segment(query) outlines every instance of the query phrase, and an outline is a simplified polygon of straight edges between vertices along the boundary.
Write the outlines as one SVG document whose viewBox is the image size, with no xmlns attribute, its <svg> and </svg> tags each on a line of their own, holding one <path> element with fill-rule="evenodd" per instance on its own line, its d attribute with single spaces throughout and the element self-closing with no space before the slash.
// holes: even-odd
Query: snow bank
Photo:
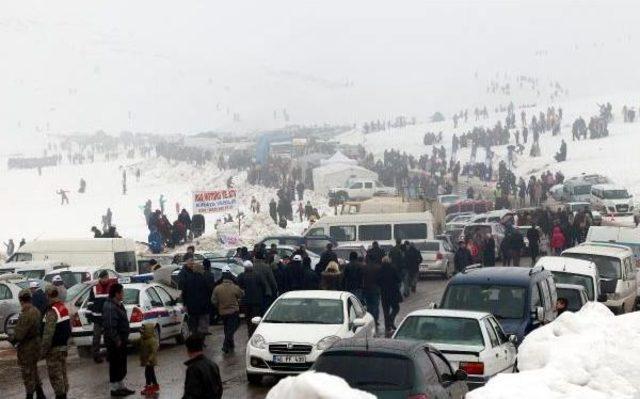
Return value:
<svg viewBox="0 0 640 399">
<path fill-rule="evenodd" d="M 588 303 L 579 313 L 565 313 L 554 322 L 531 333 L 524 341 L 520 348 L 518 359 L 520 373 L 499 375 L 493 379 L 484 387 L 468 394 L 467 399 L 548 399 L 640 399 L 640 371 L 636 364 L 640 356 L 640 313 L 636 312 L 621 316 L 615 316 L 601 303 Z"/>
<path fill-rule="evenodd" d="M 282 380 L 269 391 L 266 399 L 371 399 L 375 399 L 374 395 L 352 388 L 342 379 L 338 377 L 323 373 L 308 372 L 294 377 L 288 377 Z"/>
</svg>

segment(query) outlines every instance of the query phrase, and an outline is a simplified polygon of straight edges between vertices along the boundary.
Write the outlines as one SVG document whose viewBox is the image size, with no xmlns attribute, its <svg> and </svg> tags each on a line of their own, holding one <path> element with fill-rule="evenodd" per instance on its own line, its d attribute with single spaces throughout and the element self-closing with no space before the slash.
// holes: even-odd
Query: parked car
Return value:
<svg viewBox="0 0 640 399">
<path fill-rule="evenodd" d="M 463 213 L 453 218 L 445 224 L 445 230 L 448 230 L 462 228 L 472 220 L 475 216 L 475 214 L 471 213 Z"/>
<path fill-rule="evenodd" d="M 634 310 L 636 305 L 638 288 L 635 264 L 632 250 L 628 247 L 621 245 L 606 243 L 594 243 L 588 242 L 566 250 L 561 255 L 567 257 L 588 260 L 596 264 L 599 273 L 601 293 L 605 295 L 607 299 L 604 304 L 616 314 L 626 313 Z"/>
<path fill-rule="evenodd" d="M 606 301 L 606 296 L 600 295 L 600 279 L 597 267 L 592 261 L 567 257 L 553 256 L 545 256 L 537 260 L 535 267 L 542 267 L 552 273 L 556 285 L 561 284 L 579 285 L 584 287 L 589 301 Z"/>
<path fill-rule="evenodd" d="M 334 248 L 338 246 L 336 240 L 326 235 L 295 236 L 293 235 L 284 235 L 280 236 L 269 236 L 265 237 L 257 243 L 264 244 L 269 248 L 273 242 L 278 245 L 288 245 L 296 247 L 303 245 L 308 249 L 314 252 L 319 253 L 323 252 L 326 248 L 326 244 L 331 243 L 334 247 Z"/>
<path fill-rule="evenodd" d="M 449 282 L 439 307 L 443 309 L 479 311 L 493 314 L 507 335 L 516 335 L 520 343 L 529 332 L 542 325 L 553 321 L 557 315 L 555 308 L 557 297 L 553 275 L 542 267 L 531 268 L 527 267 L 481 267 L 479 268 L 468 268 L 464 271 L 455 275 Z"/>
<path fill-rule="evenodd" d="M 443 355 L 435 348 L 423 342 L 397 340 L 352 338 L 340 340 L 322 353 L 314 366 L 314 370 L 343 378 L 351 387 L 371 393 L 378 398 L 391 399 L 463 399 L 468 391 L 466 384 L 467 374 L 462 370 L 455 370 Z"/>
<path fill-rule="evenodd" d="M 455 242 L 453 237 L 451 234 L 444 232 L 446 233 L 435 235 L 435 239 L 445 242 L 449 245 L 450 248 L 455 248 Z"/>
<path fill-rule="evenodd" d="M 455 268 L 454 259 L 454 252 L 447 242 L 439 240 L 429 240 L 425 241 L 419 241 L 414 243 L 415 247 L 420 251 L 423 260 L 419 267 L 419 276 L 435 275 L 433 274 L 439 275 L 446 279 L 450 278 L 453 273 Z"/>
<path fill-rule="evenodd" d="M 140 329 L 142 322 L 155 324 L 158 337 L 162 340 L 174 338 L 180 345 L 189 334 L 184 306 L 180 303 L 178 293 L 170 288 L 156 283 L 124 283 L 124 304 L 130 324 L 129 342 L 132 343 L 140 339 Z M 87 294 L 75 300 L 78 305 L 77 312 L 71 317 L 73 341 L 77 347 L 80 355 L 84 357 L 90 356 L 93 333 L 93 323 L 87 319 L 87 302 L 89 294 L 87 290 Z"/>
<path fill-rule="evenodd" d="M 491 378 L 499 373 L 516 371 L 516 343 L 517 339 L 516 335 L 506 336 L 496 319 L 490 313 L 468 311 L 437 309 L 426 309 L 412 312 L 401 322 L 392 338 L 425 342 L 439 350 L 446 358 L 454 369 L 460 368 L 468 374 L 467 385 L 472 389 L 483 385 Z"/>
<path fill-rule="evenodd" d="M 476 213 L 472 212 L 454 212 L 446 215 L 444 220 L 446 224 L 453 221 L 455 219 L 459 217 L 465 216 L 467 218 L 471 218 Z M 460 221 L 463 221 L 461 217 Z"/>
<path fill-rule="evenodd" d="M 591 192 L 590 201 L 595 209 L 599 210 L 603 215 L 613 215 L 617 216 L 632 215 L 634 210 L 633 196 L 629 194 L 626 188 L 610 184 L 600 184 L 591 186 Z"/>
<path fill-rule="evenodd" d="M 341 203 L 348 200 L 359 200 L 368 199 L 377 196 L 397 196 L 397 191 L 395 187 L 386 187 L 376 180 L 357 178 L 348 180 L 344 187 L 338 187 L 330 189 L 329 194 L 330 201 L 337 203 Z"/>
<path fill-rule="evenodd" d="M 357 298 L 352 293 L 337 291 L 315 291 L 291 291 L 280 296 L 270 307 L 262 318 L 256 317 L 251 320 L 257 327 L 246 347 L 246 371 L 249 384 L 259 384 L 265 375 L 284 375 L 297 374 L 308 370 L 323 351 L 342 338 L 357 337 L 373 337 L 375 330 L 374 320 Z"/>
<path fill-rule="evenodd" d="M 584 287 L 580 285 L 566 284 L 556 284 L 558 298 L 563 298 L 567 300 L 567 311 L 577 312 L 589 301 L 587 295 L 586 291 Z"/>
<path fill-rule="evenodd" d="M 18 274 L 6 274 L 0 276 L 0 333 L 8 333 L 11 328 L 10 321 L 14 316 L 17 321 L 17 316 L 21 312 L 21 307 L 18 299 L 18 295 L 21 290 L 25 288 L 29 288 L 30 282 L 34 281 L 38 282 L 40 288 L 44 287 L 44 282 L 42 280 L 30 279 L 26 279 L 19 275 Z"/>
<path fill-rule="evenodd" d="M 99 274 L 105 269 L 108 273 L 110 278 L 118 278 L 123 277 L 113 269 L 96 266 L 69 266 L 67 267 L 59 268 L 48 273 L 44 277 L 45 282 L 52 282 L 54 277 L 59 275 L 62 279 L 65 288 L 69 288 L 78 283 L 98 279 Z"/>
</svg>

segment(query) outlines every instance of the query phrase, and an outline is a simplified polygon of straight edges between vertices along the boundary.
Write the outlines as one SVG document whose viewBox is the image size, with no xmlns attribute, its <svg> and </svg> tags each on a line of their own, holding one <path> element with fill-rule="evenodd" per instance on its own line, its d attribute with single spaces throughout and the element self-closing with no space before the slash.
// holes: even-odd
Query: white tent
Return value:
<svg viewBox="0 0 640 399">
<path fill-rule="evenodd" d="M 337 151 L 334 155 L 327 159 L 321 161 L 321 165 L 343 164 L 352 165 L 356 165 L 357 161 L 353 159 L 351 159 L 346 156 L 339 151 Z"/>
<path fill-rule="evenodd" d="M 378 180 L 378 174 L 360 166 L 341 163 L 335 163 L 322 166 L 313 169 L 313 175 L 314 191 L 321 193 L 327 193 L 332 188 L 343 186 L 349 178 L 366 178 L 374 180 Z"/>
</svg>

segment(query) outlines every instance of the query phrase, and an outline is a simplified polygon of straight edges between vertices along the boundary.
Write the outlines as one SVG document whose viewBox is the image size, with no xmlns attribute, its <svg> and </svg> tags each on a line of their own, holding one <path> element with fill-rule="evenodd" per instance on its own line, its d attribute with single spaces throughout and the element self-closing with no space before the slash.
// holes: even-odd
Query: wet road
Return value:
<svg viewBox="0 0 640 399">
<path fill-rule="evenodd" d="M 237 348 L 235 354 L 225 355 L 220 351 L 222 343 L 222 325 L 211 326 L 212 335 L 208 337 L 206 352 L 220 367 L 224 388 L 224 398 L 264 398 L 269 390 L 278 380 L 265 378 L 262 387 L 248 386 L 244 370 L 244 356 L 247 337 L 245 324 L 236 334 L 236 342 Z M 71 348 L 68 364 L 70 384 L 71 388 L 69 398 L 109 398 L 108 375 L 108 367 L 106 363 L 95 365 L 91 359 L 78 358 L 75 348 Z M 159 355 L 159 366 L 155 368 L 161 387 L 160 398 L 181 398 L 183 388 L 185 367 L 183 363 L 187 358 L 184 347 L 167 340 L 161 347 Z M 4 341 L 0 346 L 0 385 L 2 389 L 1 398 L 24 398 L 24 392 L 20 377 L 20 372 L 15 359 L 14 350 L 8 349 L 8 344 Z M 402 303 L 397 323 L 409 312 L 424 307 L 429 302 L 436 302 L 440 300 L 446 286 L 446 281 L 438 279 L 430 279 L 420 281 L 416 292 Z M 144 384 L 144 376 L 143 369 L 139 364 L 137 352 L 131 349 L 128 359 L 128 384 L 133 389 L 140 390 Z M 53 393 L 47 378 L 44 362 L 40 362 L 40 375 L 44 382 L 44 387 L 48 397 L 53 397 Z"/>
</svg>

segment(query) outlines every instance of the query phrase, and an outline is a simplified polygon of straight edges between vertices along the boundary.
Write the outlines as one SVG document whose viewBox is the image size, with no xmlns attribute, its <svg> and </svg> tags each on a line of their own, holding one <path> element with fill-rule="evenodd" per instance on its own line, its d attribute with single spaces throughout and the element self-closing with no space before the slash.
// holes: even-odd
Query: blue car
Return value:
<svg viewBox="0 0 640 399">
<path fill-rule="evenodd" d="M 557 315 L 555 307 L 557 298 L 555 282 L 551 273 L 542 267 L 488 267 L 486 268 L 469 268 L 451 279 L 442 298 L 440 308 L 447 309 L 478 311 L 488 312 L 494 315 L 507 335 L 514 334 L 518 339 L 519 344 L 527 334 L 539 326 L 553 321 Z"/>
</svg>

